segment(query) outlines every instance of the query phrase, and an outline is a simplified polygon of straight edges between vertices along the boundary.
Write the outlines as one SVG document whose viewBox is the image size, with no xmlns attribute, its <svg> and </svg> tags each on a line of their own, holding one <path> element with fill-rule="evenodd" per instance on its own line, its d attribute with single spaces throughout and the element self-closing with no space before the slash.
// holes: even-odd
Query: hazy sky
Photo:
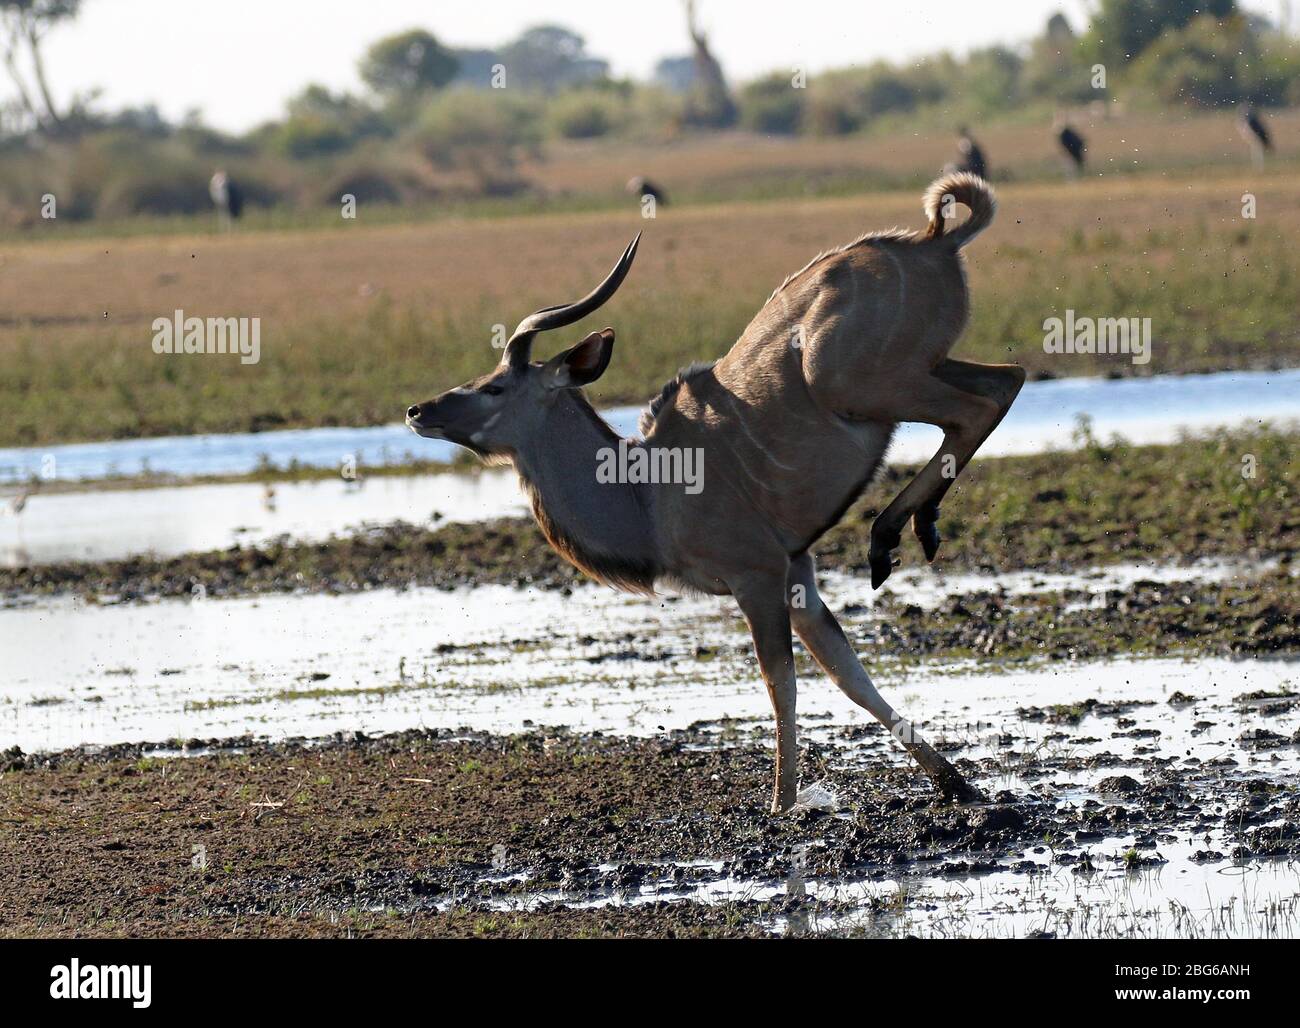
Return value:
<svg viewBox="0 0 1300 1028">
<path fill-rule="evenodd" d="M 312 80 L 336 88 L 358 89 L 357 60 L 367 45 L 381 36 L 412 27 L 423 27 L 451 46 L 499 45 L 539 21 L 559 23 L 584 35 L 591 53 L 611 61 L 614 74 L 646 77 L 660 57 L 690 52 L 679 0 L 642 0 L 638 6 L 607 0 L 366 0 L 87 0 L 78 21 L 53 31 L 47 42 L 47 66 L 59 97 L 100 87 L 107 108 L 154 102 L 171 119 L 196 106 L 212 126 L 240 131 L 281 113 L 284 100 Z M 996 42 L 1017 43 L 1039 32 L 1051 12 L 1063 10 L 1077 29 L 1086 24 L 1087 0 L 725 0 L 698 0 L 702 21 L 727 74 L 735 81 L 797 65 L 815 71 L 885 58 L 900 60 L 947 49 L 959 52 Z M 1285 0 L 1248 0 L 1246 6 L 1276 19 Z M 14 92 L 1 76 L 6 99 Z"/>
</svg>

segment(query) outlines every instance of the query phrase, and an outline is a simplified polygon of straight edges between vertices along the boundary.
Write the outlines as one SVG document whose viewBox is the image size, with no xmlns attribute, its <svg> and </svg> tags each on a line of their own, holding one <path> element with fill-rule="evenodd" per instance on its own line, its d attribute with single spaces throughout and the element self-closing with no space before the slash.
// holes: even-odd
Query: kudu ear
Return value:
<svg viewBox="0 0 1300 1028">
<path fill-rule="evenodd" d="M 593 332 L 578 344 L 548 360 L 543 368 L 544 378 L 548 387 L 553 389 L 584 386 L 598 379 L 605 371 L 611 359 L 615 334 L 613 329 L 608 327 L 598 332 Z"/>
</svg>

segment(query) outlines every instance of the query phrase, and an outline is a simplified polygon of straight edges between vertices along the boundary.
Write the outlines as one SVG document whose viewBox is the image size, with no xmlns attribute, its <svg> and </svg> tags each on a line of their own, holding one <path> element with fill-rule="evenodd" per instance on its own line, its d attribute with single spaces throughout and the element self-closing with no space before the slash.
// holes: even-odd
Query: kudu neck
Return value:
<svg viewBox="0 0 1300 1028">
<path fill-rule="evenodd" d="M 655 485 L 610 480 L 597 472 L 611 450 L 617 451 L 621 437 L 606 424 L 579 393 L 565 389 L 549 409 L 540 432 L 515 454 L 515 466 L 531 498 L 535 516 L 548 539 L 564 557 L 592 576 L 613 585 L 647 592 L 662 569 L 654 527 Z"/>
</svg>

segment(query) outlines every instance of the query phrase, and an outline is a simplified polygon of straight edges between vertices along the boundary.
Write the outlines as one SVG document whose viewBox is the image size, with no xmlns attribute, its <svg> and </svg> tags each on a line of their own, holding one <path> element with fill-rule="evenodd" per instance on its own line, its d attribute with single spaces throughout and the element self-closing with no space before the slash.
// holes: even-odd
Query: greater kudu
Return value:
<svg viewBox="0 0 1300 1028">
<path fill-rule="evenodd" d="M 780 285 L 728 353 L 714 364 L 688 367 L 664 388 L 641 419 L 641 440 L 622 440 L 595 412 L 579 389 L 602 375 L 611 357 L 615 333 L 608 327 L 544 362 L 530 362 L 531 343 L 539 332 L 568 325 L 593 312 L 615 292 L 630 268 L 640 236 L 633 240 L 607 278 L 583 300 L 538 311 L 520 323 L 493 372 L 407 410 L 407 424 L 421 436 L 448 439 L 489 460 L 515 466 L 544 535 L 563 556 L 598 582 L 650 594 L 657 583 L 735 598 L 747 621 L 775 712 L 778 750 L 772 811 L 786 810 L 796 801 L 796 687 L 791 628 L 838 687 L 890 729 L 944 794 L 968 801 L 981 795 L 881 697 L 817 590 L 811 547 L 843 514 L 876 473 L 898 422 L 928 422 L 945 430 L 941 450 L 873 522 L 869 555 L 874 587 L 888 577 L 901 530 L 909 518 L 929 560 L 936 554 L 938 505 L 955 477 L 1001 420 L 1024 382 L 1023 370 L 1013 365 L 982 365 L 947 359 L 969 315 L 967 287 L 959 249 L 989 224 L 996 206 L 990 187 L 973 174 L 957 173 L 940 178 L 925 193 L 926 231 L 872 234 L 820 255 Z M 708 487 L 691 494 L 679 484 L 598 480 L 600 455 L 620 446 L 703 452 Z M 961 202 L 971 215 L 947 234 L 944 222 Z"/>
</svg>

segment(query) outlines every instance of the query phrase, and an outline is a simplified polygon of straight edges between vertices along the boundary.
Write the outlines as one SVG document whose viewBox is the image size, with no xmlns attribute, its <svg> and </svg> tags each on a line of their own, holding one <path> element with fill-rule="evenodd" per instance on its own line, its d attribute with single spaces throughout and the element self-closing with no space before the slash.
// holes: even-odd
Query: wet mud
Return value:
<svg viewBox="0 0 1300 1028">
<path fill-rule="evenodd" d="M 765 811 L 772 765 L 767 728 L 749 721 L 718 721 L 639 739 L 538 728 L 512 737 L 442 730 L 278 742 L 187 740 L 185 753 L 137 744 L 32 756 L 11 749 L 0 764 L 0 860 L 9 884 L 0 897 L 0 931 L 8 935 L 446 935 L 517 936 L 632 935 L 909 934 L 927 904 L 908 882 L 952 881 L 968 892 L 986 875 L 1026 888 L 1050 875 L 1080 882 L 1105 877 L 1133 880 L 1162 868 L 1176 849 L 1185 864 L 1214 863 L 1229 871 L 1251 861 L 1300 860 L 1300 800 L 1282 772 L 1251 755 L 1260 747 L 1294 753 L 1300 734 L 1272 732 L 1262 712 L 1259 734 L 1241 740 L 1240 757 L 1209 760 L 1161 750 L 1159 733 L 1121 758 L 1110 743 L 1142 730 L 1141 705 L 1091 703 L 1021 711 L 1025 734 L 1006 732 L 989 746 L 940 740 L 941 747 L 994 801 L 965 807 L 943 802 L 876 725 L 813 724 L 802 745 L 802 782 L 815 784 L 797 811 L 775 818 Z M 1043 746 L 1038 725 L 1085 727 L 1075 746 Z M 1285 694 L 1232 700 L 1262 710 L 1300 698 Z M 1049 915 L 1040 934 L 1070 934 Z M 1176 698 L 1195 717 L 1199 700 Z M 843 895 L 850 884 L 865 890 L 852 901 Z"/>
</svg>

